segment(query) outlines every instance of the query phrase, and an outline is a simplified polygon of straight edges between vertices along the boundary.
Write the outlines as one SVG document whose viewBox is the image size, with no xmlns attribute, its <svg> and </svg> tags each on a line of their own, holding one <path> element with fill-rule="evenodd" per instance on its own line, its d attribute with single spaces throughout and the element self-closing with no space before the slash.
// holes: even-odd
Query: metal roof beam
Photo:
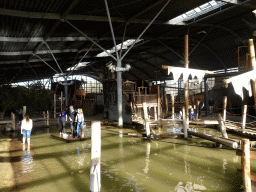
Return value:
<svg viewBox="0 0 256 192">
<path fill-rule="evenodd" d="M 57 28 L 60 24 L 61 23 L 61 19 L 62 19 L 68 15 L 69 13 L 77 4 L 78 2 L 79 4 L 80 0 L 73 0 L 72 2 L 65 12 L 61 15 L 60 14 L 60 18 L 58 20 L 47 34 L 44 38 L 44 41 L 48 41 L 47 40 L 51 35 Z M 39 43 L 35 49 L 34 48 L 33 54 L 37 54 L 37 52 L 41 47 L 44 43 L 43 41 Z M 33 56 L 32 54 L 27 60 L 28 63 Z M 0 9 L 0 13 L 1 15 L 1 11 Z M 43 18 L 42 16 L 41 18 Z"/>
<path fill-rule="evenodd" d="M 34 52 L 32 51 L 22 51 L 24 52 L 19 51 L 17 52 L 0 52 L 0 55 L 3 56 L 9 56 L 24 55 L 30 55 L 32 54 L 33 56 Z M 71 53 L 75 52 L 75 53 L 79 51 L 78 49 L 65 49 L 61 50 L 51 50 L 52 53 Z M 50 54 L 48 50 L 40 50 L 35 54 Z M 98 51 L 101 49 L 95 48 L 94 48 L 90 51 Z M 80 50 L 83 51 L 87 51 L 89 50 L 88 48 L 86 49 Z"/>
<path fill-rule="evenodd" d="M 242 2 L 238 0 L 216 0 L 219 1 L 224 2 L 232 4 L 238 4 Z"/>
<path fill-rule="evenodd" d="M 0 41 L 3 42 L 26 42 L 30 41 L 31 42 L 42 42 L 44 41 L 44 37 L 12 37 L 8 37 L 0 36 Z M 47 40 L 47 42 L 56 41 L 64 42 L 65 41 L 89 41 L 88 38 L 84 37 L 49 37 Z M 109 37 L 103 37 L 101 38 L 93 37 L 90 39 L 97 40 L 113 40 Z M 122 37 L 116 37 L 116 40 L 122 40 Z M 125 39 L 129 39 L 133 37 L 128 37 Z"/>
<path fill-rule="evenodd" d="M 19 17 L 28 18 L 43 19 L 56 20 L 60 20 L 64 18 L 71 21 L 73 20 L 90 21 L 95 21 L 108 22 L 108 18 L 105 16 L 96 16 L 86 15 L 66 14 L 65 16 L 61 16 L 61 14 L 53 13 L 48 13 L 32 12 L 20 11 L 16 10 L 6 9 L 0 8 L 0 14 L 3 15 Z M 151 20 L 143 19 L 134 19 L 129 23 L 143 23 L 147 24 L 151 22 Z M 127 22 L 127 19 L 123 18 L 115 17 L 111 17 L 112 22 Z M 162 21 L 155 21 L 154 24 L 161 24 L 164 22 Z"/>
</svg>

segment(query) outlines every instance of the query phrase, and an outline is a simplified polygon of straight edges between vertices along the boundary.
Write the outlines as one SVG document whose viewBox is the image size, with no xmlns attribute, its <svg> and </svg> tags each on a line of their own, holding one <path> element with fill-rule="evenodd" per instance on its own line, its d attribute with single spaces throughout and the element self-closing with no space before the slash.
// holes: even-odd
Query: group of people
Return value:
<svg viewBox="0 0 256 192">
<path fill-rule="evenodd" d="M 60 134 L 65 134 L 65 125 L 67 120 L 69 119 L 70 123 L 71 133 L 70 137 L 71 136 L 79 137 L 79 130 L 82 130 L 84 123 L 84 119 L 83 110 L 80 108 L 76 111 L 72 105 L 71 107 L 70 105 L 69 110 L 65 110 L 61 111 L 60 116 L 60 128 L 59 130 Z M 30 140 L 31 132 L 33 127 L 33 123 L 32 119 L 30 119 L 28 114 L 24 114 L 24 119 L 22 115 L 22 120 L 20 116 L 19 118 L 21 123 L 21 134 L 23 134 L 22 144 L 25 146 L 26 138 L 27 140 L 28 150 L 30 150 Z"/>
<path fill-rule="evenodd" d="M 80 108 L 79 107 L 76 113 L 76 111 L 72 105 L 71 105 L 67 111 L 66 107 L 62 112 L 61 110 L 60 117 L 60 126 L 59 133 L 60 135 L 65 134 L 65 127 L 66 121 L 70 121 L 71 134 L 69 135 L 72 136 L 79 137 L 79 130 L 82 130 L 84 123 L 84 119 L 83 110 Z"/>
</svg>

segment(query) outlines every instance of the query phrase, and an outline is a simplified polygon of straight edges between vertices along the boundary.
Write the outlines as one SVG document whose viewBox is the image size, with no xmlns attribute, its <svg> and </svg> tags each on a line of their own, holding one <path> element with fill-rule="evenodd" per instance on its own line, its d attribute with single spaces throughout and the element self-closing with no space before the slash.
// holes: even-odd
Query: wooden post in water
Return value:
<svg viewBox="0 0 256 192">
<path fill-rule="evenodd" d="M 100 165 L 101 151 L 101 122 L 99 121 L 92 121 L 91 124 L 91 156 L 90 175 L 90 192 L 99 192 L 101 189 L 101 169 Z"/>
<path fill-rule="evenodd" d="M 242 139 L 242 143 L 241 150 L 242 150 L 241 163 L 243 175 L 244 189 L 245 192 L 251 192 L 251 188 L 250 167 L 250 143 L 249 139 Z"/>
<path fill-rule="evenodd" d="M 226 114 L 227 100 L 227 96 L 224 96 L 223 109 L 223 119 L 224 123 L 226 120 Z"/>
<path fill-rule="evenodd" d="M 218 117 L 219 127 L 223 137 L 225 138 L 229 138 L 228 137 L 226 130 L 226 127 L 223 120 L 222 119 L 221 114 L 218 114 Z"/>
<path fill-rule="evenodd" d="M 245 130 L 246 119 L 247 109 L 247 105 L 244 105 L 243 110 L 243 114 L 242 125 L 242 129 L 244 133 Z"/>
<path fill-rule="evenodd" d="M 187 125 L 186 127 L 187 121 L 185 113 L 185 106 L 182 107 L 182 112 L 183 124 L 184 138 L 188 138 Z"/>
<path fill-rule="evenodd" d="M 199 114 L 200 107 L 199 109 L 200 105 L 199 107 L 200 104 L 200 101 L 197 100 L 197 106 L 196 104 L 197 109 L 196 112 L 197 110 L 196 116 L 196 120 L 198 120 Z"/>
<path fill-rule="evenodd" d="M 12 130 L 15 130 L 15 114 L 13 113 L 11 113 L 12 125 Z"/>
<path fill-rule="evenodd" d="M 147 107 L 146 102 L 143 102 L 143 106 L 144 118 L 144 125 L 146 132 L 147 137 L 151 136 L 150 135 L 150 129 L 149 124 L 150 124 L 148 120 Z"/>
<path fill-rule="evenodd" d="M 185 109 L 185 113 L 183 113 L 183 119 L 185 119 L 184 124 L 184 136 L 186 139 L 188 135 L 187 133 L 187 129 L 189 126 L 189 108 L 188 110 L 189 103 L 189 99 L 188 80 L 188 75 L 189 75 L 187 71 L 189 67 L 189 64 L 188 60 L 189 56 L 188 50 L 189 51 L 188 35 L 185 35 L 184 44 L 184 49 L 185 47 L 184 54 L 184 67 L 186 71 L 183 72 L 184 87 L 184 91 Z"/>
<path fill-rule="evenodd" d="M 166 115 L 167 115 L 169 110 L 168 107 L 168 96 L 165 94 L 166 108 Z"/>
<path fill-rule="evenodd" d="M 157 121 L 158 120 L 157 115 L 156 105 L 155 107 L 154 105 L 154 113 L 155 121 Z"/>
<path fill-rule="evenodd" d="M 47 116 L 46 125 L 49 126 L 49 111 L 47 109 Z"/>
<path fill-rule="evenodd" d="M 175 114 L 174 101 L 175 103 L 174 99 L 174 95 L 172 95 L 172 118 L 174 121 Z"/>
<path fill-rule="evenodd" d="M 54 118 L 56 118 L 56 94 L 54 94 Z"/>
<path fill-rule="evenodd" d="M 26 106 L 23 106 L 23 119 L 26 113 Z"/>
<path fill-rule="evenodd" d="M 160 118 L 160 106 L 161 108 L 160 99 L 160 85 L 158 85 L 157 88 L 157 107 L 158 113 L 157 114 L 159 120 Z"/>
</svg>

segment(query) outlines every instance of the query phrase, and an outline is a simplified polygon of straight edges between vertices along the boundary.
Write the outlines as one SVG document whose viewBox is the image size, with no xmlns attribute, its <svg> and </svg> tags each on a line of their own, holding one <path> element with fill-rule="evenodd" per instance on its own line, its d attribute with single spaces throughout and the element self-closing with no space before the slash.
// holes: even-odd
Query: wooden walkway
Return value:
<svg viewBox="0 0 256 192">
<path fill-rule="evenodd" d="M 251 127 L 247 126 L 246 127 L 243 131 L 241 124 L 241 123 L 234 122 L 232 121 L 228 121 L 228 119 L 225 123 L 225 124 L 227 131 L 233 131 L 240 134 L 245 136 L 250 137 L 256 138 L 256 128 Z"/>
<path fill-rule="evenodd" d="M 80 141 L 81 141 L 91 138 L 91 136 L 87 136 L 78 138 L 71 136 L 70 137 L 70 133 L 68 133 L 67 137 L 63 137 L 63 135 L 61 135 L 58 133 L 54 133 L 50 135 L 54 138 L 60 139 L 67 142 Z"/>
</svg>

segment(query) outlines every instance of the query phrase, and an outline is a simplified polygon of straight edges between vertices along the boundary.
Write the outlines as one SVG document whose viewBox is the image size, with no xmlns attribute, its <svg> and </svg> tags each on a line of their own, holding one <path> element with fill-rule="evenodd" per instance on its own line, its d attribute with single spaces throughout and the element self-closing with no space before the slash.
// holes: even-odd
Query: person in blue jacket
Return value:
<svg viewBox="0 0 256 192">
<path fill-rule="evenodd" d="M 190 120 L 195 120 L 194 113 L 195 113 L 193 108 L 191 108 L 190 113 Z"/>
<path fill-rule="evenodd" d="M 59 129 L 60 135 L 63 134 L 65 134 L 65 126 L 67 119 L 67 109 L 65 108 L 64 110 L 60 112 L 60 128 Z"/>
</svg>

